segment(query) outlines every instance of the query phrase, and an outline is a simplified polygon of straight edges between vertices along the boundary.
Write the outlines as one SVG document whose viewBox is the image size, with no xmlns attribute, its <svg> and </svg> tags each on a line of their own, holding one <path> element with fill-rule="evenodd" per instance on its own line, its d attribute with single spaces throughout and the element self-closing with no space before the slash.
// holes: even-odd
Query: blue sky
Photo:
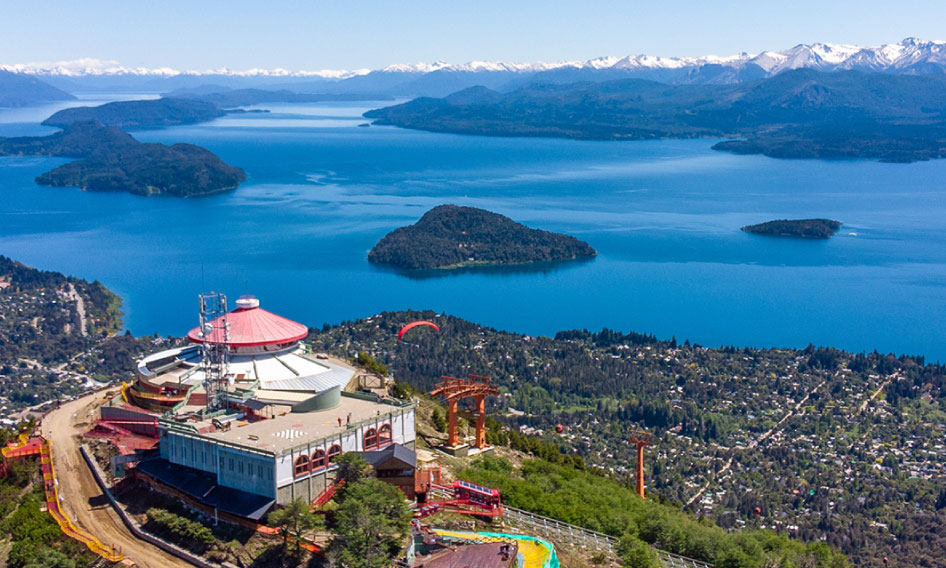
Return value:
<svg viewBox="0 0 946 568">
<path fill-rule="evenodd" d="M 665 56 L 726 55 L 743 51 L 753 52 L 821 41 L 867 45 L 895 42 L 910 36 L 931 40 L 946 40 L 946 9 L 941 1 L 923 0 L 878 1 L 740 0 L 639 2 L 447 0 L 245 1 L 45 0 L 41 2 L 3 1 L 0 5 L 0 64 L 92 58 L 120 61 L 121 65 L 205 69 L 225 66 L 236 69 L 257 67 L 303 69 L 379 67 L 394 63 L 432 62 L 438 60 L 460 63 L 476 59 L 499 59 L 532 62 L 642 53 Z"/>
</svg>

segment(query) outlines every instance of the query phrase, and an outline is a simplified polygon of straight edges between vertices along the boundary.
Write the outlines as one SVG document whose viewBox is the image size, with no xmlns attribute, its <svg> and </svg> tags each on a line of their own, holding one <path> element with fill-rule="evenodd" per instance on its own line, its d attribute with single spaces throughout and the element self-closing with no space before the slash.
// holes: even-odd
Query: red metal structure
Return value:
<svg viewBox="0 0 946 568">
<path fill-rule="evenodd" d="M 476 434 L 474 447 L 482 449 L 487 446 L 485 438 L 485 396 L 498 396 L 499 392 L 498 388 L 492 385 L 489 377 L 469 375 L 467 379 L 443 376 L 442 381 L 430 394 L 434 396 L 440 396 L 446 399 L 448 406 L 448 436 L 447 447 L 454 448 L 459 446 L 457 422 L 457 408 L 459 400 L 469 397 L 475 397 L 476 409 Z"/>
<path fill-rule="evenodd" d="M 343 479 L 339 479 L 328 486 L 311 504 L 310 509 L 313 511 L 320 508 L 330 501 L 339 489 L 345 485 L 346 481 Z"/>
<path fill-rule="evenodd" d="M 415 510 L 414 518 L 423 518 L 443 511 L 477 516 L 500 517 L 504 513 L 499 490 L 485 487 L 463 480 L 456 480 L 451 488 L 432 485 L 431 489 L 444 498 L 437 500 L 430 500 Z"/>
<path fill-rule="evenodd" d="M 644 470 L 643 465 L 644 447 L 652 445 L 650 434 L 646 432 L 637 430 L 631 430 L 628 442 L 636 445 L 637 449 L 636 486 L 638 495 L 643 499 L 646 499 L 645 495 L 644 480 Z"/>
<path fill-rule="evenodd" d="M 83 543 L 93 552 L 110 562 L 119 562 L 123 560 L 123 555 L 114 547 L 105 545 L 94 536 L 77 527 L 61 508 L 61 502 L 59 498 L 50 442 L 39 436 L 31 438 L 26 434 L 21 434 L 17 443 L 11 443 L 1 451 L 4 463 L 3 470 L 6 474 L 5 460 L 19 458 L 34 455 L 40 455 L 40 467 L 42 471 L 47 510 L 57 523 L 64 534 Z"/>
</svg>

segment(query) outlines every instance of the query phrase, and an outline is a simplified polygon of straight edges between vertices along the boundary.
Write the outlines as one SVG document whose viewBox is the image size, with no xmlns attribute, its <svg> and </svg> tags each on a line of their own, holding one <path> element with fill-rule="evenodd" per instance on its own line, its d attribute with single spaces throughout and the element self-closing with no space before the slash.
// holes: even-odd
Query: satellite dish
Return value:
<svg viewBox="0 0 946 568">
<path fill-rule="evenodd" d="M 205 323 L 203 327 L 203 335 L 208 336 L 212 334 L 213 332 L 213 328 L 212 324 L 208 323 Z"/>
</svg>

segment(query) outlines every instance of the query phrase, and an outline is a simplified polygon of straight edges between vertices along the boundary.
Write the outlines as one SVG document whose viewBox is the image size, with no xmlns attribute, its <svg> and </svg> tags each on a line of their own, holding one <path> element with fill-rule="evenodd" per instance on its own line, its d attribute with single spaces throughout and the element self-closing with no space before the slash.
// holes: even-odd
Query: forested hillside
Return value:
<svg viewBox="0 0 946 568">
<path fill-rule="evenodd" d="M 890 161 L 913 161 L 946 156 L 946 127 L 943 122 L 946 103 L 946 78 L 942 75 L 907 76 L 851 71 L 826 73 L 802 68 L 757 81 L 724 85 L 671 85 L 638 79 L 562 84 L 529 84 L 508 93 L 475 86 L 442 98 L 423 98 L 364 113 L 379 123 L 429 131 L 498 136 L 533 136 L 601 140 L 644 140 L 666 138 L 723 137 L 747 138 L 718 143 L 714 149 L 784 158 L 872 158 Z"/>
<path fill-rule="evenodd" d="M 0 255 L 0 402 L 5 408 L 6 417 L 27 407 L 49 405 L 103 383 L 120 379 L 125 381 L 134 375 L 136 357 L 174 340 L 154 338 L 135 339 L 129 335 L 114 335 L 122 327 L 120 298 L 96 281 L 91 282 L 54 272 L 37 270 Z"/>
<path fill-rule="evenodd" d="M 686 509 L 711 518 L 724 527 L 766 527 L 810 542 L 824 540 L 848 553 L 857 566 L 882 566 L 881 557 L 894 555 L 903 566 L 939 567 L 946 549 L 946 491 L 940 483 L 946 473 L 946 452 L 942 440 L 946 427 L 946 367 L 926 364 L 921 357 L 847 353 L 829 348 L 784 349 L 708 348 L 633 333 L 573 331 L 559 333 L 556 338 L 532 337 L 493 330 L 453 317 L 427 312 L 395 312 L 325 328 L 310 335 L 314 347 L 352 356 L 359 350 L 371 353 L 399 379 L 426 391 L 443 375 L 461 376 L 472 373 L 494 377 L 504 394 L 490 406 L 514 428 L 538 435 L 584 457 L 589 467 L 601 467 L 620 476 L 630 475 L 633 451 L 626 441 L 629 428 L 646 428 L 657 438 L 648 452 L 647 472 L 649 491 Z M 427 318 L 442 329 L 415 328 L 399 343 L 395 336 L 404 323 Z M 556 423 L 566 427 L 562 436 L 554 433 Z"/>
</svg>

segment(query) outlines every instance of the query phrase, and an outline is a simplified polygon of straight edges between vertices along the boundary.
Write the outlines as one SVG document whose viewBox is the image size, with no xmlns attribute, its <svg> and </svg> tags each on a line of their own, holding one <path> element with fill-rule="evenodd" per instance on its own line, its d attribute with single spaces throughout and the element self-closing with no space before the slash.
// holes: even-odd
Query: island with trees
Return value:
<svg viewBox="0 0 946 568">
<path fill-rule="evenodd" d="M 502 215 L 481 209 L 452 205 L 442 205 L 429 210 L 416 224 L 394 230 L 381 239 L 369 253 L 368 260 L 373 263 L 390 265 L 401 269 L 444 269 L 480 265 L 507 265 L 568 260 L 594 257 L 597 253 L 590 245 L 574 237 L 530 228 Z"/>
<path fill-rule="evenodd" d="M 222 116 L 227 113 L 212 102 L 179 98 L 161 98 L 150 100 L 119 101 L 92 107 L 87 106 L 67 108 L 57 112 L 44 121 L 43 125 L 64 128 L 76 122 L 97 121 L 105 125 L 123 129 L 148 129 L 205 122 Z"/>
<path fill-rule="evenodd" d="M 842 225 L 841 221 L 817 218 L 813 219 L 787 220 L 775 220 L 743 227 L 740 230 L 750 233 L 769 236 L 802 238 L 809 239 L 828 239 L 838 231 Z"/>
<path fill-rule="evenodd" d="M 125 191 L 142 196 L 161 195 L 183 197 L 200 196 L 236 188 L 247 177 L 242 169 L 229 165 L 207 149 L 189 144 L 175 144 L 170 146 L 154 143 L 142 143 L 123 131 L 96 121 L 76 122 L 49 136 L 0 138 L 0 155 L 13 156 L 50 156 L 76 158 L 80 160 L 62 165 L 37 177 L 36 182 L 41 185 L 56 186 L 76 186 L 85 190 L 104 191 Z"/>
</svg>

